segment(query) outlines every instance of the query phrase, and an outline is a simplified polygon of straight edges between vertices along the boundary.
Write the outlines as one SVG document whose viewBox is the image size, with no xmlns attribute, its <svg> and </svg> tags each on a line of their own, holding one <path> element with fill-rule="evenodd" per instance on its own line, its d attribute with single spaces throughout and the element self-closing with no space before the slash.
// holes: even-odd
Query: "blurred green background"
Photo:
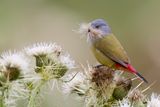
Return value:
<svg viewBox="0 0 160 107">
<path fill-rule="evenodd" d="M 86 42 L 86 38 L 81 39 L 80 35 L 72 31 L 78 29 L 80 23 L 84 22 L 88 22 L 94 19 L 98 18 L 102 18 L 106 20 L 110 25 L 114 33 L 121 42 L 128 53 L 133 64 L 143 75 L 151 83 L 157 81 L 155 85 L 150 89 L 156 92 L 160 92 L 159 80 L 160 74 L 160 57 L 159 59 L 160 51 L 160 1 L 158 0 L 78 0 L 14 0 L 0 0 L 0 52 L 8 50 L 20 49 L 25 46 L 37 42 L 56 42 L 61 45 L 64 49 L 68 51 L 78 64 L 80 63 L 84 64 L 88 61 L 91 65 L 97 63 L 91 52 Z M 61 93 L 56 90 L 52 90 L 49 94 L 46 88 L 46 94 L 43 99 L 41 107 L 82 107 L 82 101 L 76 100 L 74 96 L 70 97 L 62 97 Z"/>
</svg>

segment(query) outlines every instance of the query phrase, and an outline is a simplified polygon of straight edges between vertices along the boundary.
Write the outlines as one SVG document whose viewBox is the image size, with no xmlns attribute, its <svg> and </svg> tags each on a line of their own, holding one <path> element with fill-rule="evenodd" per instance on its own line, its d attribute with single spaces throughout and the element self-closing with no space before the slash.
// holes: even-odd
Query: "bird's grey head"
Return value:
<svg viewBox="0 0 160 107">
<path fill-rule="evenodd" d="M 92 42 L 93 41 L 94 41 L 105 36 L 106 36 L 111 33 L 111 30 L 107 23 L 107 22 L 102 19 L 97 19 L 91 22 L 89 27 L 88 30 L 88 35 Z"/>
</svg>

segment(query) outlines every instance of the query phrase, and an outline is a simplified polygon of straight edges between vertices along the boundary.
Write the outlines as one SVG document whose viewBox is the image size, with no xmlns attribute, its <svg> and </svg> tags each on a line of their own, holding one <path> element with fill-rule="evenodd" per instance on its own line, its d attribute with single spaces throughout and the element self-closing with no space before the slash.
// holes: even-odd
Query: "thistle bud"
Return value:
<svg viewBox="0 0 160 107">
<path fill-rule="evenodd" d="M 18 79 L 20 75 L 21 70 L 19 68 L 15 67 L 8 66 L 7 65 L 6 70 L 4 73 L 5 77 L 9 80 L 11 81 L 14 80 Z"/>
<path fill-rule="evenodd" d="M 129 79 L 123 79 L 119 81 L 117 81 L 116 88 L 114 90 L 113 94 L 113 98 L 117 100 L 122 100 L 128 93 L 131 88 L 132 84 L 132 81 Z"/>
</svg>

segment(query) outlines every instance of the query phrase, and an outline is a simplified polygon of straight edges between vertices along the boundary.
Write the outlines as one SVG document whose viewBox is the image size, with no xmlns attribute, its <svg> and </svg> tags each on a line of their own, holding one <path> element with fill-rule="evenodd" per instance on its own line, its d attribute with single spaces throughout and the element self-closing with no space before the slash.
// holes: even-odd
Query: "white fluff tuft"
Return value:
<svg viewBox="0 0 160 107">
<path fill-rule="evenodd" d="M 83 34 L 87 34 L 88 33 L 88 29 L 90 25 L 91 24 L 86 23 L 82 23 L 81 25 L 80 23 L 80 29 L 79 27 L 78 33 Z"/>
<path fill-rule="evenodd" d="M 43 43 L 37 43 L 24 49 L 27 54 L 31 56 L 32 56 L 47 55 L 52 54 L 56 52 L 61 52 L 62 50 L 62 48 L 55 43 L 47 43 L 41 42 Z"/>
<path fill-rule="evenodd" d="M 9 85 L 8 90 L 7 92 L 6 90 L 4 94 L 8 97 L 5 97 L 4 102 L 5 106 L 8 107 L 17 107 L 18 106 L 17 103 L 18 100 L 23 100 L 29 97 L 29 92 L 26 88 L 24 83 L 23 85 L 20 81 L 12 81 L 14 82 L 10 83 L 10 87 Z"/>
<path fill-rule="evenodd" d="M 70 69 L 75 68 L 75 61 L 71 59 L 70 55 L 68 54 L 64 54 L 60 56 L 60 62 L 66 66 L 68 66 L 66 67 Z"/>
<path fill-rule="evenodd" d="M 160 96 L 154 93 L 151 95 L 151 97 L 149 101 L 148 99 L 147 106 L 148 107 L 160 107 Z"/>
<path fill-rule="evenodd" d="M 13 67 L 17 68 L 23 72 L 20 72 L 24 74 L 27 73 L 29 70 L 30 72 L 30 66 L 29 68 L 30 61 L 29 60 L 23 53 L 19 52 L 20 53 L 16 52 L 14 52 L 8 51 L 10 52 L 6 52 L 1 55 L 1 58 L 3 59 L 0 60 L 2 71 L 4 71 L 8 68 L 6 67 Z"/>
<path fill-rule="evenodd" d="M 119 107 L 133 107 L 131 103 L 128 99 L 125 99 L 119 102 Z"/>
</svg>

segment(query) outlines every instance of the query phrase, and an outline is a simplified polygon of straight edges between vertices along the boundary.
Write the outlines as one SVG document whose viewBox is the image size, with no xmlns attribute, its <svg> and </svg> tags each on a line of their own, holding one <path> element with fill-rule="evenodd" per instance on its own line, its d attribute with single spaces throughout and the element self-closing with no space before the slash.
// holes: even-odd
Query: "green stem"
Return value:
<svg viewBox="0 0 160 107">
<path fill-rule="evenodd" d="M 5 107 L 4 104 L 4 95 L 5 89 L 2 89 L 1 92 L 2 92 L 2 96 L 0 96 L 0 107 Z"/>
<path fill-rule="evenodd" d="M 43 86 L 46 81 L 44 81 L 42 80 L 32 91 L 31 89 L 31 93 L 29 98 L 29 102 L 27 107 L 36 107 L 36 99 L 39 94 L 40 91 L 42 86 Z"/>
</svg>

